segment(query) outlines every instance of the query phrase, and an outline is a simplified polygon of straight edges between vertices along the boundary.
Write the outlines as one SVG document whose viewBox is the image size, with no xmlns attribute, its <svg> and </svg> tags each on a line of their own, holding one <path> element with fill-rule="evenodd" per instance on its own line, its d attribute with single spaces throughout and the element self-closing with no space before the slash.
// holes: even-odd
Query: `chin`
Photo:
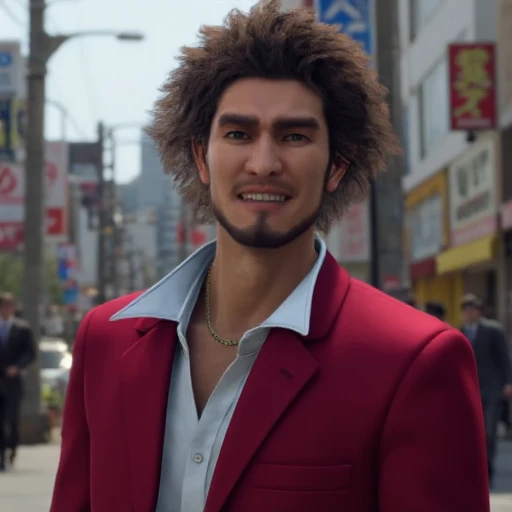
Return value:
<svg viewBox="0 0 512 512">
<path fill-rule="evenodd" d="M 317 212 L 314 214 L 300 220 L 291 227 L 287 229 L 276 230 L 269 226 L 267 215 L 260 215 L 255 224 L 249 227 L 237 227 L 235 223 L 230 221 L 218 210 L 214 208 L 214 213 L 217 220 L 220 225 L 235 242 L 242 246 L 254 249 L 279 249 L 292 243 L 314 227 L 317 217 Z"/>
</svg>

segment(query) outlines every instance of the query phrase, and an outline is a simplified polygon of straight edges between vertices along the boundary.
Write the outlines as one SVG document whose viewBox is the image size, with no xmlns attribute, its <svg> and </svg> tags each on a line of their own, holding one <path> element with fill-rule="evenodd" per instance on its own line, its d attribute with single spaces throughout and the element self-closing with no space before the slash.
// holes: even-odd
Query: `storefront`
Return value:
<svg viewBox="0 0 512 512">
<path fill-rule="evenodd" d="M 420 307 L 424 307 L 428 301 L 438 301 L 443 303 L 447 309 L 447 322 L 454 324 L 458 321 L 457 302 L 461 286 L 456 277 L 452 275 L 439 275 L 437 268 L 437 255 L 447 247 L 448 235 L 448 206 L 447 189 L 448 185 L 447 170 L 442 170 L 408 194 L 406 198 L 409 275 L 414 296 Z"/>
<path fill-rule="evenodd" d="M 503 204 L 501 206 L 501 228 L 503 232 L 503 238 L 505 258 L 505 272 L 506 276 L 505 283 L 506 309 L 506 316 L 504 320 L 507 327 L 508 333 L 512 332 L 512 174 L 509 169 L 512 169 L 512 126 L 501 132 L 502 195 Z"/>
<path fill-rule="evenodd" d="M 481 136 L 463 155 L 453 162 L 448 171 L 449 201 L 450 248 L 439 254 L 436 260 L 437 273 L 441 276 L 451 276 L 457 296 L 456 305 L 464 293 L 475 293 L 485 302 L 488 316 L 500 318 L 500 294 L 498 284 L 502 271 L 498 233 L 498 194 L 499 182 L 497 178 L 497 140 L 493 133 Z"/>
</svg>

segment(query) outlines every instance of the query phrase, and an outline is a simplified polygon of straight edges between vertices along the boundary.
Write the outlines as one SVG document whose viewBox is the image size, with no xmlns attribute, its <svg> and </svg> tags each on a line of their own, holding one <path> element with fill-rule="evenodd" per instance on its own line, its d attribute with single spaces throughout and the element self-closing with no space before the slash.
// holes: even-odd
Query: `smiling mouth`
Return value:
<svg viewBox="0 0 512 512">
<path fill-rule="evenodd" d="M 245 201 L 260 202 L 273 202 L 282 203 L 291 198 L 285 195 L 264 193 L 250 193 L 248 194 L 243 194 L 239 195 L 239 198 Z"/>
</svg>

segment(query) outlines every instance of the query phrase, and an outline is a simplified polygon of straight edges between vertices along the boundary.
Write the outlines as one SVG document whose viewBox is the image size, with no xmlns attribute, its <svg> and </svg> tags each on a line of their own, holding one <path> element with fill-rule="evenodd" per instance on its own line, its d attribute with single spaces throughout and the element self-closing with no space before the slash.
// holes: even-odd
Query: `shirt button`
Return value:
<svg viewBox="0 0 512 512">
<path fill-rule="evenodd" d="M 200 454 L 196 454 L 194 457 L 194 462 L 198 463 L 199 465 L 203 460 L 203 456 Z"/>
</svg>

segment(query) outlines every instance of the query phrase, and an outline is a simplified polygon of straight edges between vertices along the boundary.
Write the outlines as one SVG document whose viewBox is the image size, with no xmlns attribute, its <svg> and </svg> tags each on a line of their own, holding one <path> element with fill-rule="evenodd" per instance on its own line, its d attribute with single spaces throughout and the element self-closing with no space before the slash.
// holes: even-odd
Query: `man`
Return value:
<svg viewBox="0 0 512 512">
<path fill-rule="evenodd" d="M 7 459 L 12 465 L 14 463 L 19 442 L 19 424 L 20 408 L 23 395 L 23 388 L 22 371 L 35 359 L 35 345 L 31 329 L 24 321 L 15 317 L 16 307 L 16 301 L 13 295 L 8 293 L 1 293 L 0 298 L 0 471 L 5 470 Z"/>
<path fill-rule="evenodd" d="M 446 308 L 442 302 L 436 301 L 428 301 L 425 306 L 425 312 L 437 318 L 442 321 L 445 321 L 446 313 Z"/>
<path fill-rule="evenodd" d="M 173 72 L 156 107 L 151 132 L 182 195 L 192 203 L 199 221 L 216 220 L 218 241 L 203 248 L 146 293 L 121 298 L 94 309 L 84 320 L 77 338 L 62 433 L 62 452 L 51 512 L 110 512 L 132 510 L 139 512 L 306 512 L 489 511 L 484 433 L 473 354 L 463 335 L 348 276 L 327 251 L 315 228 L 326 232 L 354 199 L 360 197 L 395 146 L 383 90 L 359 45 L 331 27 L 318 23 L 310 11 L 281 12 L 276 2 L 257 5 L 248 15 L 234 10 L 223 27 L 203 27 L 200 45 L 183 49 L 179 67 Z"/>
<path fill-rule="evenodd" d="M 406 304 L 412 307 L 417 309 L 418 307 L 418 305 L 416 299 L 413 297 L 409 297 L 405 300 L 405 304 Z"/>
<path fill-rule="evenodd" d="M 508 344 L 502 327 L 496 322 L 482 317 L 483 305 L 481 300 L 473 294 L 468 294 L 462 300 L 461 304 L 463 319 L 462 331 L 471 343 L 475 353 L 485 424 L 487 447 L 489 480 L 491 484 L 494 474 L 494 462 L 496 450 L 496 441 L 498 425 L 501 417 L 503 399 L 512 400 L 512 371 Z"/>
</svg>

